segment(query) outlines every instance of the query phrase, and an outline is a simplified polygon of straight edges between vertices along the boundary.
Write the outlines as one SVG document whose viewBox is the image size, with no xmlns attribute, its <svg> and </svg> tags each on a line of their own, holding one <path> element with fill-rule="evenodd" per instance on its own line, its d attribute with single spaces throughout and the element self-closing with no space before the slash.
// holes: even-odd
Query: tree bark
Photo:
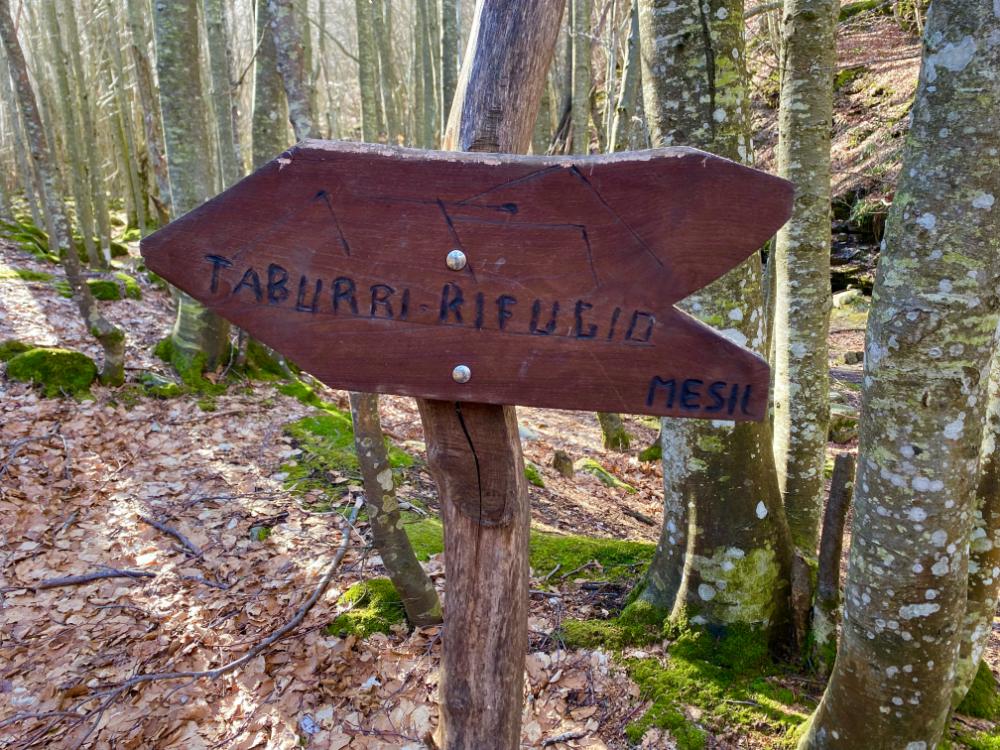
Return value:
<svg viewBox="0 0 1000 750">
<path fill-rule="evenodd" d="M 81 271 L 79 259 L 70 241 L 68 224 L 62 205 L 55 194 L 56 178 L 50 162 L 50 153 L 43 129 L 36 99 L 30 83 L 28 71 L 10 12 L 9 0 L 0 0 L 0 39 L 5 49 L 20 110 L 23 116 L 33 164 L 37 192 L 53 217 L 56 228 L 55 236 L 56 248 L 63 242 L 68 246 L 62 261 L 76 302 L 89 332 L 100 342 L 105 352 L 100 379 L 107 385 L 120 385 L 124 380 L 124 333 L 106 320 L 100 312 Z"/>
<path fill-rule="evenodd" d="M 44 221 L 35 189 L 36 182 L 32 165 L 26 156 L 29 151 L 23 125 L 22 117 L 12 87 L 11 76 L 5 54 L 0 67 L 0 100 L 7 105 L 10 116 L 14 151 L 18 178 L 26 199 L 33 222 L 36 227 L 41 227 Z"/>
<path fill-rule="evenodd" d="M 491 748 L 513 750 L 519 746 L 527 633 L 529 507 L 514 406 L 428 401 L 420 403 L 428 451 L 428 463 L 438 485 L 444 522 L 447 593 L 445 604 L 445 641 L 441 686 L 443 746 L 448 750 Z M 499 0 L 479 0 L 443 144 L 449 150 L 523 153 L 527 151 L 562 13 L 562 0 L 528 0 L 514 4 Z"/>
<path fill-rule="evenodd" d="M 376 101 L 378 90 L 378 63 L 373 26 L 372 8 L 369 0 L 355 0 L 359 71 L 359 84 L 361 99 L 362 140 L 366 142 L 378 142 L 379 120 Z"/>
<path fill-rule="evenodd" d="M 268 0 L 270 12 L 270 21 L 276 49 L 277 68 L 283 82 L 288 104 L 289 117 L 296 139 L 311 137 L 313 133 L 315 116 L 312 110 L 311 94 L 308 89 L 308 70 L 306 65 L 302 35 L 291 0 Z"/>
<path fill-rule="evenodd" d="M 283 83 L 277 68 L 275 39 L 271 27 L 271 14 L 268 0 L 257 0 L 256 34 L 258 41 L 255 62 L 255 84 L 252 120 L 252 164 L 254 169 L 259 168 L 279 154 L 290 145 L 287 131 L 288 115 Z"/>
<path fill-rule="evenodd" d="M 396 145 L 404 134 L 401 119 L 403 108 L 400 98 L 400 90 L 392 44 L 391 3 L 387 0 L 377 0 L 373 6 L 374 35 L 378 58 L 379 86 L 382 97 L 382 106 L 387 130 L 386 132 L 387 144 Z"/>
<path fill-rule="evenodd" d="M 960 648 L 952 699 L 952 709 L 957 708 L 968 692 L 976 675 L 988 639 L 991 633 L 1000 594 L 1000 455 L 996 448 L 1000 433 L 1000 347 L 995 344 L 989 381 L 990 395 L 980 455 L 968 568 L 969 574 L 965 611 L 960 634 Z"/>
<path fill-rule="evenodd" d="M 1000 244 L 1000 172 L 986 155 L 1000 152 L 996 113 L 1000 107 L 1000 19 L 988 3 L 934 0 L 927 20 L 924 55 L 898 189 L 890 214 L 875 287 L 867 337 L 853 537 L 845 590 L 844 622 L 833 675 L 800 748 L 934 748 L 940 742 L 950 710 L 968 579 L 968 544 L 972 528 L 977 464 L 988 397 L 987 383 L 997 321 Z"/>
<path fill-rule="evenodd" d="M 829 405 L 828 329 L 831 304 L 830 279 L 830 152 L 833 109 L 833 78 L 836 54 L 834 32 L 840 5 L 838 0 L 786 0 L 784 14 L 781 100 L 779 114 L 778 173 L 797 186 L 791 219 L 778 233 L 771 261 L 775 271 L 773 407 L 775 461 L 793 542 L 808 559 L 815 556 L 822 508 Z"/>
<path fill-rule="evenodd" d="M 835 461 L 829 496 L 824 515 L 819 551 L 816 589 L 811 620 L 813 638 L 812 657 L 818 672 L 828 676 L 834 663 L 831 656 L 835 655 L 840 606 L 840 570 L 846 518 L 853 495 L 856 464 L 853 456 L 847 453 L 838 455 Z"/>
<path fill-rule="evenodd" d="M 601 428 L 603 448 L 618 452 L 628 452 L 630 445 L 630 437 L 619 414 L 599 412 L 597 416 Z"/>
<path fill-rule="evenodd" d="M 202 87 L 202 63 L 200 50 L 198 0 L 177 0 L 169 3 L 157 3 L 153 5 L 160 98 L 171 194 L 171 202 L 176 218 L 195 208 L 212 195 L 214 185 L 213 160 L 205 155 L 213 153 Z M 219 365 L 228 350 L 229 324 L 184 293 L 177 293 L 178 310 L 171 336 L 174 366 L 183 371 L 197 365 L 210 370 Z"/>
<path fill-rule="evenodd" d="M 440 16 L 441 42 L 440 59 L 442 112 L 440 119 L 441 123 L 446 123 L 456 87 L 458 74 L 458 56 L 459 34 L 457 12 L 457 0 L 440 0 L 441 18 Z"/>
<path fill-rule="evenodd" d="M 589 154 L 590 142 L 589 134 L 591 73 L 591 20 L 592 4 L 591 0 L 570 0 L 571 8 L 572 78 L 572 109 L 571 113 L 572 131 L 572 154 Z"/>
<path fill-rule="evenodd" d="M 432 582 L 418 561 L 404 529 L 393 487 L 393 478 L 379 416 L 378 397 L 374 394 L 350 393 L 350 400 L 356 447 L 364 481 L 366 508 L 375 546 L 387 572 L 402 600 L 409 621 L 413 626 L 422 627 L 440 623 L 442 619 L 441 606 Z"/>
<path fill-rule="evenodd" d="M 768 423 L 697 422 L 664 418 L 661 436 L 664 479 L 664 524 L 641 599 L 671 616 L 721 630 L 732 624 L 751 625 L 769 634 L 773 642 L 785 642 L 791 634 L 788 618 L 792 548 L 778 488 Z M 750 150 L 749 121 L 741 0 L 713 0 L 703 6 L 699 0 L 638 0 L 644 106 L 654 145 L 693 145 L 745 163 Z M 760 259 L 758 255 L 686 300 L 682 307 L 738 343 L 762 354 L 764 339 Z"/>
<path fill-rule="evenodd" d="M 633 120 L 635 115 L 636 95 L 639 88 L 639 50 L 640 46 L 638 8 L 637 0 L 633 0 L 630 12 L 630 31 L 627 43 L 627 49 L 623 66 L 618 96 L 616 102 L 608 140 L 611 150 L 616 151 L 628 150 L 631 140 L 631 132 L 634 127 Z"/>
<path fill-rule="evenodd" d="M 243 174 L 239 162 L 232 113 L 232 100 L 229 57 L 228 53 L 229 45 L 223 0 L 204 0 L 206 36 L 208 44 L 209 64 L 214 120 L 218 150 L 218 163 L 217 172 L 221 181 L 221 187 L 225 189 L 235 183 Z"/>
</svg>

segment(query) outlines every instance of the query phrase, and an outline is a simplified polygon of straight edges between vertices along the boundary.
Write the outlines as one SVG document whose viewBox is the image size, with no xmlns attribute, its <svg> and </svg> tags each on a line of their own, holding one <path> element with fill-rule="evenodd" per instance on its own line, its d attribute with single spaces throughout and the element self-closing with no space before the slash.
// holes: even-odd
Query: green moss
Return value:
<svg viewBox="0 0 1000 750">
<path fill-rule="evenodd" d="M 670 613 L 641 600 L 636 600 L 619 617 L 606 620 L 568 620 L 563 623 L 560 630 L 564 642 L 570 647 L 585 648 L 601 648 L 619 650 L 629 646 L 640 646 L 663 639 L 663 622 Z"/>
<path fill-rule="evenodd" d="M 72 288 L 67 280 L 61 279 L 57 279 L 53 285 L 59 296 L 66 298 L 72 298 L 73 295 Z"/>
<path fill-rule="evenodd" d="M 7 364 L 7 376 L 14 380 L 32 383 L 41 387 L 47 398 L 62 395 L 80 396 L 89 393 L 90 386 L 97 377 L 97 367 L 91 359 L 82 353 L 58 348 L 40 347 L 26 351 L 11 358 Z"/>
<path fill-rule="evenodd" d="M 625 662 L 630 676 L 638 685 L 644 698 L 653 703 L 641 717 L 626 728 L 626 735 L 636 743 L 650 727 L 666 728 L 676 738 L 679 748 L 704 748 L 707 736 L 702 728 L 689 721 L 685 714 L 685 708 L 694 707 L 700 710 L 699 724 L 710 729 L 738 730 L 742 734 L 760 733 L 772 740 L 778 737 L 778 746 L 790 746 L 795 728 L 806 720 L 811 707 L 792 691 L 777 684 L 775 679 L 781 672 L 768 658 L 764 632 L 748 627 L 728 629 L 724 637 L 717 638 L 704 631 L 682 629 L 670 647 L 665 662 L 655 659 L 629 659 Z"/>
<path fill-rule="evenodd" d="M 406 622 L 404 605 L 389 578 L 376 578 L 366 581 L 360 582 L 350 587 L 338 600 L 338 604 L 349 609 L 334 619 L 325 629 L 326 635 L 343 636 L 352 634 L 363 638 L 377 632 L 390 633 L 392 626 Z"/>
<path fill-rule="evenodd" d="M 109 279 L 88 279 L 86 283 L 95 298 L 102 301 L 112 301 L 121 299 L 122 295 L 121 290 L 117 282 Z"/>
<path fill-rule="evenodd" d="M 128 257 L 129 253 L 127 248 L 124 244 L 115 241 L 110 241 L 110 251 L 112 258 Z"/>
<path fill-rule="evenodd" d="M 996 678 L 986 661 L 981 661 L 971 687 L 956 711 L 960 713 L 978 718 L 994 721 L 1000 720 L 1000 692 Z"/>
<path fill-rule="evenodd" d="M 5 362 L 16 356 L 32 349 L 37 348 L 35 345 L 26 343 L 13 339 L 8 339 L 0 343 L 0 362 Z"/>
<path fill-rule="evenodd" d="M 286 373 L 276 356 L 265 346 L 251 338 L 247 344 L 246 357 L 244 369 L 245 374 L 252 379 L 265 381 L 282 380 L 286 378 Z"/>
<path fill-rule="evenodd" d="M 10 222 L 0 222 L 0 236 L 16 244 L 23 250 L 30 253 L 40 259 L 44 259 L 58 264 L 59 259 L 51 256 L 48 251 L 48 237 L 47 233 L 33 224 L 29 216 L 19 216 Z"/>
<path fill-rule="evenodd" d="M 249 531 L 249 536 L 251 540 L 258 542 L 266 541 L 270 536 L 272 531 L 271 527 L 264 525 L 253 525 Z"/>
<path fill-rule="evenodd" d="M 141 288 L 135 278 L 128 274 L 120 271 L 113 274 L 114 278 L 120 282 L 124 290 L 124 296 L 129 299 L 142 300 L 142 293 Z"/>
<path fill-rule="evenodd" d="M 631 485 L 621 480 L 612 474 L 599 463 L 593 459 L 584 457 L 578 460 L 574 465 L 574 469 L 593 475 L 604 485 L 614 489 L 621 489 L 628 493 L 634 493 L 638 491 Z"/>
<path fill-rule="evenodd" d="M 573 572 L 574 577 L 590 580 L 621 580 L 639 571 L 649 564 L 655 550 L 655 545 L 641 542 L 567 535 L 531 530 L 529 546 L 529 564 L 536 574 L 544 575 L 558 567 L 556 577 Z M 405 528 L 418 559 L 427 560 L 431 555 L 443 552 L 443 531 L 440 521 L 433 517 L 405 522 Z M 583 567 L 595 560 L 598 566 Z"/>
<path fill-rule="evenodd" d="M 225 392 L 226 386 L 225 382 L 214 383 L 204 377 L 206 362 L 205 355 L 198 353 L 191 356 L 175 347 L 171 337 L 167 336 L 155 345 L 153 351 L 154 355 L 172 366 L 188 391 L 210 397 Z M 201 408 L 207 411 L 214 410 L 214 406 L 210 409 Z"/>
<path fill-rule="evenodd" d="M 148 371 L 141 372 L 137 379 L 143 388 L 145 393 L 151 396 L 158 398 L 166 399 L 178 397 L 184 393 L 184 389 L 177 383 L 156 373 Z"/>
<path fill-rule="evenodd" d="M 133 242 L 141 239 L 141 230 L 137 227 L 130 227 L 123 232 L 119 239 L 121 243 Z"/>
<path fill-rule="evenodd" d="M 0 269 L 0 281 L 6 280 L 19 279 L 23 281 L 30 282 L 40 281 L 41 282 L 49 281 L 53 278 L 51 274 L 44 272 L 35 271 L 31 269 L 19 268 L 5 267 Z"/>
<path fill-rule="evenodd" d="M 866 66 L 862 65 L 855 65 L 843 68 L 836 73 L 834 79 L 834 90 L 839 91 L 864 75 L 866 71 Z"/>
<path fill-rule="evenodd" d="M 662 456 L 662 447 L 658 440 L 641 451 L 638 455 L 638 459 L 643 462 L 653 462 L 661 460 Z"/>
<path fill-rule="evenodd" d="M 545 488 L 544 480 L 538 468 L 533 464 L 527 463 L 525 464 L 524 473 L 526 478 L 529 483 L 540 488 Z"/>
</svg>

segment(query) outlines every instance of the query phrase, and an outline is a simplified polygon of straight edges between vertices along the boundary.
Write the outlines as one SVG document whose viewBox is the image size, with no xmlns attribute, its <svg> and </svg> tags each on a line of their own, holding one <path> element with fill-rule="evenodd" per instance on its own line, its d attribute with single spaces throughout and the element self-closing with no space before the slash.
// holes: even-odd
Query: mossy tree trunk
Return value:
<svg viewBox="0 0 1000 750">
<path fill-rule="evenodd" d="M 0 0 L 0 41 L 4 46 L 11 71 L 19 108 L 23 116 L 36 180 L 35 188 L 53 218 L 56 229 L 54 235 L 57 253 L 60 244 L 67 244 L 67 249 L 63 257 L 63 264 L 77 305 L 89 332 L 99 341 L 104 351 L 101 381 L 107 385 L 120 385 L 124 380 L 124 333 L 103 317 L 84 279 L 76 251 L 71 242 L 68 225 L 62 204 L 56 194 L 56 176 L 52 167 L 49 148 L 42 125 L 35 95 L 30 82 L 28 70 L 10 11 L 9 0 Z"/>
<path fill-rule="evenodd" d="M 829 402 L 828 336 L 830 303 L 830 155 L 833 108 L 833 78 L 836 54 L 834 35 L 839 0 L 786 0 L 784 9 L 779 120 L 778 173 L 795 184 L 795 200 L 791 219 L 778 233 L 772 257 L 774 265 L 774 369 L 773 404 L 774 451 L 779 481 L 793 542 L 807 558 L 815 558 L 823 500 Z"/>
<path fill-rule="evenodd" d="M 364 480 L 366 508 L 375 546 L 391 581 L 402 599 L 410 624 L 420 627 L 442 622 L 441 606 L 433 584 L 417 559 L 404 528 L 394 490 L 392 470 L 389 461 L 379 415 L 378 397 L 374 394 L 350 393 L 350 401 L 356 448 Z"/>
<path fill-rule="evenodd" d="M 268 0 L 256 0 L 256 33 L 258 42 L 255 60 L 254 101 L 252 116 L 252 167 L 257 169 L 278 155 L 289 146 L 287 106 L 283 84 L 277 67 L 275 39 L 271 29 L 271 14 Z"/>
<path fill-rule="evenodd" d="M 640 599 L 669 615 L 723 630 L 731 624 L 750 625 L 779 641 L 787 637 L 791 547 L 778 488 L 768 423 L 736 423 L 663 419 L 661 435 L 664 478 L 664 521 L 658 546 Z M 654 144 L 695 146 L 746 163 L 750 149 L 747 80 L 744 56 L 742 0 L 639 0 L 643 100 Z M 763 302 L 760 259 L 758 255 L 686 300 L 684 308 L 734 341 L 762 354 L 764 343 Z"/>
<path fill-rule="evenodd" d="M 1000 18 L 990 3 L 935 0 L 928 15 L 923 59 L 897 193 L 890 214 L 874 292 L 867 335 L 853 537 L 845 589 L 844 621 L 833 675 L 800 748 L 804 749 L 878 747 L 935 748 L 941 740 L 950 710 L 968 581 L 968 548 L 975 504 L 976 471 L 989 392 L 987 384 L 997 320 L 1000 267 L 1000 171 L 987 155 L 1000 153 L 996 113 L 1000 108 Z"/>
<path fill-rule="evenodd" d="M 965 612 L 960 635 L 960 648 L 951 706 L 956 709 L 968 692 L 979 668 L 987 641 L 991 633 L 1000 594 L 1000 453 L 996 450 L 1000 438 L 1000 346 L 998 337 L 993 355 L 989 385 L 990 390 L 987 415 L 980 454 L 968 567 L 969 573 Z"/>
<path fill-rule="evenodd" d="M 621 452 L 628 452 L 631 440 L 629 435 L 619 414 L 599 412 L 597 416 L 602 432 L 602 442 L 605 449 Z"/>
<path fill-rule="evenodd" d="M 633 0 L 630 11 L 630 28 L 617 99 L 616 99 L 608 141 L 610 150 L 615 151 L 628 150 L 634 125 L 640 76 L 639 47 L 640 49 L 638 11 L 637 0 Z"/>
<path fill-rule="evenodd" d="M 197 207 L 212 195 L 215 182 L 212 158 L 207 158 L 213 151 L 204 99 L 198 0 L 178 0 L 170 3 L 153 3 L 153 10 L 160 103 L 167 158 L 172 207 L 176 218 Z M 177 292 L 177 314 L 171 336 L 171 362 L 181 374 L 200 376 L 201 370 L 214 370 L 229 353 L 229 324 L 186 294 Z"/>
</svg>

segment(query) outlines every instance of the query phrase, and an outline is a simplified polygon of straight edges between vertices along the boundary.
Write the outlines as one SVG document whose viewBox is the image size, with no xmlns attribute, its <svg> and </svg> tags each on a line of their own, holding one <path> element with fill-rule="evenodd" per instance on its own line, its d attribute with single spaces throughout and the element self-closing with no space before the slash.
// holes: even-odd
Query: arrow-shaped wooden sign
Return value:
<svg viewBox="0 0 1000 750">
<path fill-rule="evenodd" d="M 141 241 L 141 250 L 150 269 L 333 387 L 435 399 L 732 420 L 762 420 L 767 408 L 768 367 L 764 360 L 677 309 L 674 304 L 748 258 L 789 218 L 793 187 L 784 180 L 693 149 L 669 148 L 592 157 L 533 157 L 421 151 L 342 142 L 304 141 L 217 197 Z"/>
</svg>

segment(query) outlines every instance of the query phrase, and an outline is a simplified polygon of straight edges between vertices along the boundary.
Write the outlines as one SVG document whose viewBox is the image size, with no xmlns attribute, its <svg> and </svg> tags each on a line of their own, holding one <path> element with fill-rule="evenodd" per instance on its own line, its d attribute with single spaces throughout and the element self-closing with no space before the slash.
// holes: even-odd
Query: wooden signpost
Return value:
<svg viewBox="0 0 1000 750">
<path fill-rule="evenodd" d="M 674 148 L 584 158 L 503 156 L 420 151 L 342 142 L 304 141 L 229 190 L 144 240 L 141 246 L 149 268 L 333 387 L 445 400 L 733 420 L 760 420 L 767 407 L 768 367 L 763 360 L 674 307 L 674 303 L 722 275 L 758 249 L 788 217 L 791 188 L 785 181 L 703 152 Z"/>
<path fill-rule="evenodd" d="M 528 146 L 563 10 L 563 0 L 479 0 L 443 145 L 451 154 L 319 141 L 301 143 L 218 197 L 141 242 L 148 267 L 333 387 L 418 396 L 430 468 L 438 486 L 444 530 L 447 591 L 440 692 L 440 741 L 445 750 L 513 750 L 519 746 L 527 631 L 529 509 L 514 404 L 727 420 L 760 420 L 767 414 L 768 367 L 759 357 L 673 307 L 675 303 L 745 260 L 788 219 L 792 187 L 782 180 L 705 153 L 679 148 L 596 157 L 518 157 Z"/>
</svg>

